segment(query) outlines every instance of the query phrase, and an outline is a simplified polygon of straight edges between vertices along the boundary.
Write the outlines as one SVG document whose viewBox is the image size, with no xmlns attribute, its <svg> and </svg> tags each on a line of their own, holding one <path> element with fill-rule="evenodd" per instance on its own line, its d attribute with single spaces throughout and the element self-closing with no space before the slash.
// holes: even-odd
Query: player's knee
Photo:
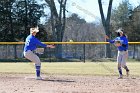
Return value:
<svg viewBox="0 0 140 93">
<path fill-rule="evenodd" d="M 118 63 L 118 68 L 122 67 L 121 66 L 121 63 Z"/>
<path fill-rule="evenodd" d="M 128 67 L 126 65 L 122 68 L 126 69 L 126 71 L 129 71 Z"/>
<path fill-rule="evenodd" d="M 41 66 L 41 62 L 39 58 L 38 57 L 35 61 L 35 63 L 37 66 Z"/>
<path fill-rule="evenodd" d="M 125 68 L 127 66 L 124 64 L 122 64 L 122 67 Z"/>
</svg>

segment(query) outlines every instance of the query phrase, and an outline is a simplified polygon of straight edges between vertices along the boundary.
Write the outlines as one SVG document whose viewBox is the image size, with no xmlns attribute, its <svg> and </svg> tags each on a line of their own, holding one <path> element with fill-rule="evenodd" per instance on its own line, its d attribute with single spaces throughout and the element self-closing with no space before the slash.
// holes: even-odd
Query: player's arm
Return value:
<svg viewBox="0 0 140 93">
<path fill-rule="evenodd" d="M 55 46 L 53 45 L 47 45 L 47 47 L 51 48 L 55 48 Z"/>
<path fill-rule="evenodd" d="M 114 40 L 110 40 L 110 38 L 106 35 L 105 37 L 106 41 L 112 44 L 115 43 L 115 38 Z"/>
<path fill-rule="evenodd" d="M 37 45 L 44 47 L 55 48 L 55 46 L 53 45 L 48 45 L 44 44 L 37 39 L 36 39 L 35 43 L 36 41 Z"/>
<path fill-rule="evenodd" d="M 43 47 L 48 47 L 46 46 L 48 45 L 44 44 L 37 39 L 36 38 L 34 42 L 37 43 L 35 44 Z"/>
</svg>

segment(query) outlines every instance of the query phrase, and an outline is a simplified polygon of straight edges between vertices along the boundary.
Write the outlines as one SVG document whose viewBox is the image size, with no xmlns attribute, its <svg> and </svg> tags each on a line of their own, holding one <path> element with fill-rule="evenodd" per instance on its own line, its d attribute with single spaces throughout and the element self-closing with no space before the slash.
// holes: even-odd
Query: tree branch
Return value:
<svg viewBox="0 0 140 93">
<path fill-rule="evenodd" d="M 106 21 L 109 21 L 106 23 L 110 23 L 110 19 L 111 15 L 112 4 L 113 0 L 110 0 L 109 3 L 107 15 L 107 17 Z"/>
<path fill-rule="evenodd" d="M 102 21 L 104 27 L 105 25 L 105 19 L 103 11 L 102 4 L 101 0 L 98 0 L 98 1 L 100 12 L 101 17 Z"/>
</svg>

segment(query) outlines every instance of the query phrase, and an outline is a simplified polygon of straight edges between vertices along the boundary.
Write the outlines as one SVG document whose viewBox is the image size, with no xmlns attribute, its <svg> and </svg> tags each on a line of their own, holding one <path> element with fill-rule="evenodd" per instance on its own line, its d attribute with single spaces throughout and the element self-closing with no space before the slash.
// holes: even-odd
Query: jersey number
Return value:
<svg viewBox="0 0 140 93">
<path fill-rule="evenodd" d="M 30 41 L 29 39 L 27 42 L 26 40 L 26 45 L 29 45 Z"/>
</svg>

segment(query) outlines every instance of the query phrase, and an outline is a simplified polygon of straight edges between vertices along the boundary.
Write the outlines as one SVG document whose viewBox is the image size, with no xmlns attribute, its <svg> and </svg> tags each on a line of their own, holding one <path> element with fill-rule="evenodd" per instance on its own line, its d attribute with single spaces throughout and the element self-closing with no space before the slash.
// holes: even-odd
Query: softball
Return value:
<svg viewBox="0 0 140 93">
<path fill-rule="evenodd" d="M 70 41 L 69 39 L 69 42 L 73 42 L 72 38 Z"/>
</svg>

